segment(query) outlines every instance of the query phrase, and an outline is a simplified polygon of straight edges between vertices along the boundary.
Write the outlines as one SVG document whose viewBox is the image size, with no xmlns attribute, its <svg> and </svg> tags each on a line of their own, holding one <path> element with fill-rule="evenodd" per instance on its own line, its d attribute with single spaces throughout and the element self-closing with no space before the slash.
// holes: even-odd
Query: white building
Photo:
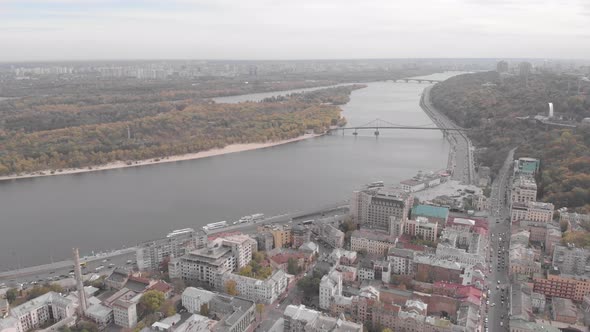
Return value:
<svg viewBox="0 0 590 332">
<path fill-rule="evenodd" d="M 342 295 L 342 274 L 335 270 L 331 270 L 328 274 L 323 276 L 320 283 L 319 290 L 319 307 L 325 310 L 330 309 L 330 305 L 334 296 L 338 295 Z"/>
<path fill-rule="evenodd" d="M 135 292 L 131 292 L 127 295 L 123 296 L 118 299 L 112 304 L 114 323 L 119 326 L 126 328 L 133 328 L 137 323 L 137 304 L 142 295 L 143 294 L 130 294 Z"/>
<path fill-rule="evenodd" d="M 223 291 L 227 281 L 232 280 L 236 282 L 236 289 L 240 297 L 260 303 L 270 304 L 277 300 L 280 295 L 285 292 L 288 284 L 288 279 L 286 273 L 281 270 L 276 270 L 267 280 L 260 280 L 228 272 L 221 274 L 217 283 L 217 288 Z"/>
<path fill-rule="evenodd" d="M 215 295 L 215 293 L 202 289 L 191 287 L 187 287 L 182 294 L 181 298 L 182 304 L 186 309 L 190 313 L 199 313 L 202 305 L 208 303 Z"/>
<path fill-rule="evenodd" d="M 257 251 L 257 242 L 248 235 L 240 234 L 242 235 L 234 235 L 220 238 L 222 241 L 222 245 L 231 248 L 234 255 L 236 259 L 236 269 L 239 269 L 249 264 L 252 258 L 252 254 Z"/>
<path fill-rule="evenodd" d="M 75 307 L 72 301 L 54 292 L 49 292 L 45 294 L 24 303 L 11 309 L 10 315 L 17 320 L 16 328 L 18 332 L 24 332 L 38 328 L 50 320 L 59 321 L 72 317 L 75 313 Z"/>
<path fill-rule="evenodd" d="M 394 217 L 402 223 L 406 220 L 410 209 L 413 203 L 413 196 L 401 189 L 393 188 L 379 188 L 377 189 L 371 189 L 360 191 L 355 191 L 351 200 L 351 208 L 350 212 L 353 218 L 366 227 L 391 232 L 391 217 Z"/>
<path fill-rule="evenodd" d="M 388 254 L 388 259 L 391 263 L 391 273 L 399 275 L 414 275 L 414 262 L 415 252 L 414 250 L 397 248 L 390 248 Z"/>
<path fill-rule="evenodd" d="M 174 277 L 181 277 L 184 281 L 192 281 L 203 282 L 215 287 L 215 283 L 217 275 L 228 271 L 234 271 L 237 267 L 237 258 L 234 254 L 232 248 L 225 246 L 217 246 L 195 250 L 177 259 L 172 260 L 169 265 L 176 274 Z"/>
<path fill-rule="evenodd" d="M 164 238 L 152 241 L 148 241 L 140 244 L 137 248 L 136 252 L 138 269 L 143 270 L 153 270 L 158 269 L 160 264 L 167 257 L 179 257 L 193 250 L 205 247 L 207 243 L 207 236 L 202 230 L 196 231 L 190 227 L 186 229 L 176 230 L 170 233 Z"/>
</svg>

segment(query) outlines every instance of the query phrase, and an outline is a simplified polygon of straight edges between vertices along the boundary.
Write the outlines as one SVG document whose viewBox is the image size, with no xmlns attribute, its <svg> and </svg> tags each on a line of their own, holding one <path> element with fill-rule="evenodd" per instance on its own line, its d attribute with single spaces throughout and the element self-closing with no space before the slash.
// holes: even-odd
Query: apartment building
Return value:
<svg viewBox="0 0 590 332">
<path fill-rule="evenodd" d="M 54 292 L 49 292 L 15 307 L 10 310 L 10 317 L 15 318 L 16 332 L 26 332 L 30 330 L 37 329 L 51 320 L 58 321 L 70 318 L 75 315 L 75 307 L 73 301 Z"/>
<path fill-rule="evenodd" d="M 410 219 L 405 222 L 404 229 L 404 233 L 421 239 L 436 242 L 437 238 L 438 230 L 438 223 L 429 221 L 429 218 L 419 216 L 414 219 Z"/>
<path fill-rule="evenodd" d="M 238 260 L 229 246 L 218 246 L 200 249 L 191 252 L 179 258 L 171 260 L 169 264 L 169 271 L 171 278 L 181 278 L 186 281 L 193 282 L 202 282 L 211 286 L 215 285 L 216 276 L 228 271 L 232 271 L 236 269 Z M 170 273 L 173 270 L 175 274 Z"/>
<path fill-rule="evenodd" d="M 259 303 L 271 304 L 277 300 L 279 296 L 285 292 L 288 284 L 288 279 L 286 273 L 281 270 L 276 270 L 270 277 L 265 280 L 261 280 L 240 275 L 229 272 L 225 272 L 219 276 L 219 280 L 216 284 L 216 288 L 223 292 L 227 281 L 232 280 L 236 282 L 236 289 L 240 297 Z"/>
<path fill-rule="evenodd" d="M 534 177 L 530 176 L 521 175 L 516 177 L 511 187 L 510 195 L 511 199 L 511 203 L 520 203 L 535 202 L 537 199 L 537 187 Z"/>
<path fill-rule="evenodd" d="M 221 241 L 222 246 L 231 248 L 233 254 L 236 259 L 236 269 L 239 269 L 249 264 L 252 258 L 252 254 L 257 251 L 257 242 L 248 235 L 241 234 L 239 235 L 233 235 L 219 238 Z"/>
<path fill-rule="evenodd" d="M 323 276 L 320 283 L 319 288 L 319 304 L 320 308 L 325 310 L 329 309 L 334 297 L 337 296 L 342 295 L 342 274 L 335 270 L 331 270 L 328 274 Z"/>
<path fill-rule="evenodd" d="M 215 293 L 213 292 L 198 288 L 191 287 L 187 287 L 183 292 L 181 297 L 182 305 L 186 308 L 189 313 L 199 313 L 202 305 L 204 304 L 208 304 L 211 299 L 215 296 Z"/>
<path fill-rule="evenodd" d="M 170 233 L 164 238 L 156 240 L 144 242 L 138 245 L 136 252 L 138 269 L 143 270 L 157 270 L 166 257 L 179 257 L 193 250 L 206 247 L 207 243 L 207 235 L 201 230 L 196 231 L 190 227 L 186 229 L 176 230 Z"/>
<path fill-rule="evenodd" d="M 270 225 L 259 226 L 257 229 L 258 233 L 268 232 L 273 235 L 274 248 L 287 248 L 292 246 L 292 230 L 290 224 L 276 224 Z"/>
<path fill-rule="evenodd" d="M 351 251 L 358 251 L 365 250 L 368 254 L 385 256 L 390 248 L 395 246 L 396 239 L 389 235 L 383 233 L 365 230 L 357 230 L 352 233 L 351 238 Z"/>
<path fill-rule="evenodd" d="M 399 275 L 413 275 L 415 271 L 414 266 L 414 258 L 416 254 L 415 250 L 397 248 L 393 247 L 388 250 L 387 258 L 391 263 L 391 273 Z"/>
<path fill-rule="evenodd" d="M 283 332 L 323 332 L 327 331 L 336 332 L 363 332 L 363 325 L 347 321 L 343 319 L 326 316 L 319 312 L 305 307 L 304 305 L 294 306 L 296 305 L 288 305 L 283 314 L 284 324 Z"/>
<path fill-rule="evenodd" d="M 554 207 L 552 203 L 536 202 L 531 201 L 524 203 L 513 203 L 511 209 L 511 220 L 513 223 L 518 222 L 522 220 L 534 221 L 539 222 L 549 223 L 553 220 Z"/>
</svg>

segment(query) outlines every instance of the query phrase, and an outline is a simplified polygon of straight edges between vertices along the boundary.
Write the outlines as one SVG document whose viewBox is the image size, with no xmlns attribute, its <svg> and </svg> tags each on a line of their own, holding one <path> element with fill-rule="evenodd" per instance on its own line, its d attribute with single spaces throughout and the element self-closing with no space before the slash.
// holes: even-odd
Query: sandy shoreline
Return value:
<svg viewBox="0 0 590 332">
<path fill-rule="evenodd" d="M 36 172 L 19 175 L 0 176 L 0 181 L 15 180 L 20 179 L 41 177 L 74 174 L 93 172 L 107 170 L 150 165 L 198 159 L 227 154 L 266 148 L 290 143 L 320 136 L 322 134 L 306 134 L 295 138 L 274 142 L 259 143 L 233 144 L 220 149 L 215 149 L 194 153 L 158 158 L 152 158 L 145 160 L 133 161 L 130 165 L 125 161 L 117 161 L 102 165 L 92 166 L 91 170 L 87 167 L 83 168 L 66 168 L 59 172 L 56 171 L 51 175 L 52 170 L 36 171 Z"/>
</svg>

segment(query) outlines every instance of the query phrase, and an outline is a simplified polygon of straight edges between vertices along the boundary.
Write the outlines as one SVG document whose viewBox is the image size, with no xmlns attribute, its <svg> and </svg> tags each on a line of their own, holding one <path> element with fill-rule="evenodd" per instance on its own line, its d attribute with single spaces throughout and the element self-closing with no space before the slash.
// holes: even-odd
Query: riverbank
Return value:
<svg viewBox="0 0 590 332">
<path fill-rule="evenodd" d="M 438 128 L 448 128 L 453 130 L 443 132 L 445 137 L 451 145 L 448 160 L 448 167 L 453 173 L 452 178 L 460 181 L 466 184 L 475 184 L 476 178 L 473 155 L 473 148 L 471 142 L 467 136 L 462 132 L 463 128 L 459 126 L 435 108 L 431 103 L 429 94 L 431 87 L 424 88 L 420 101 L 420 106 L 435 124 Z"/>
<path fill-rule="evenodd" d="M 46 170 L 17 175 L 0 176 L 0 181 L 16 180 L 21 179 L 41 177 L 61 175 L 67 175 L 84 173 L 108 170 L 159 164 L 198 159 L 234 153 L 260 149 L 287 144 L 311 138 L 322 136 L 322 134 L 306 134 L 295 138 L 273 142 L 259 143 L 234 144 L 218 149 L 213 149 L 194 153 L 157 158 L 152 158 L 144 160 L 132 161 L 117 161 L 101 165 L 93 166 L 82 168 L 67 168 L 60 170 Z"/>
</svg>

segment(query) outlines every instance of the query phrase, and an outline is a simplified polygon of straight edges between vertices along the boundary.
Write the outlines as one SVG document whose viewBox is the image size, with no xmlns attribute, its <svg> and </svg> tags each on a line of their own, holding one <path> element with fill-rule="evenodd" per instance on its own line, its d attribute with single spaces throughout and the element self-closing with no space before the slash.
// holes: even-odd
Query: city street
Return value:
<svg viewBox="0 0 590 332">
<path fill-rule="evenodd" d="M 494 181 L 492 185 L 489 223 L 490 227 L 490 248 L 488 251 L 488 260 L 491 271 L 488 277 L 488 286 L 489 292 L 487 308 L 487 331 L 495 332 L 500 331 L 508 331 L 508 323 L 510 284 L 508 273 L 509 264 L 508 260 L 510 236 L 509 201 L 507 194 L 511 172 L 511 165 L 513 158 L 514 150 L 511 150 L 498 176 Z"/>
</svg>

